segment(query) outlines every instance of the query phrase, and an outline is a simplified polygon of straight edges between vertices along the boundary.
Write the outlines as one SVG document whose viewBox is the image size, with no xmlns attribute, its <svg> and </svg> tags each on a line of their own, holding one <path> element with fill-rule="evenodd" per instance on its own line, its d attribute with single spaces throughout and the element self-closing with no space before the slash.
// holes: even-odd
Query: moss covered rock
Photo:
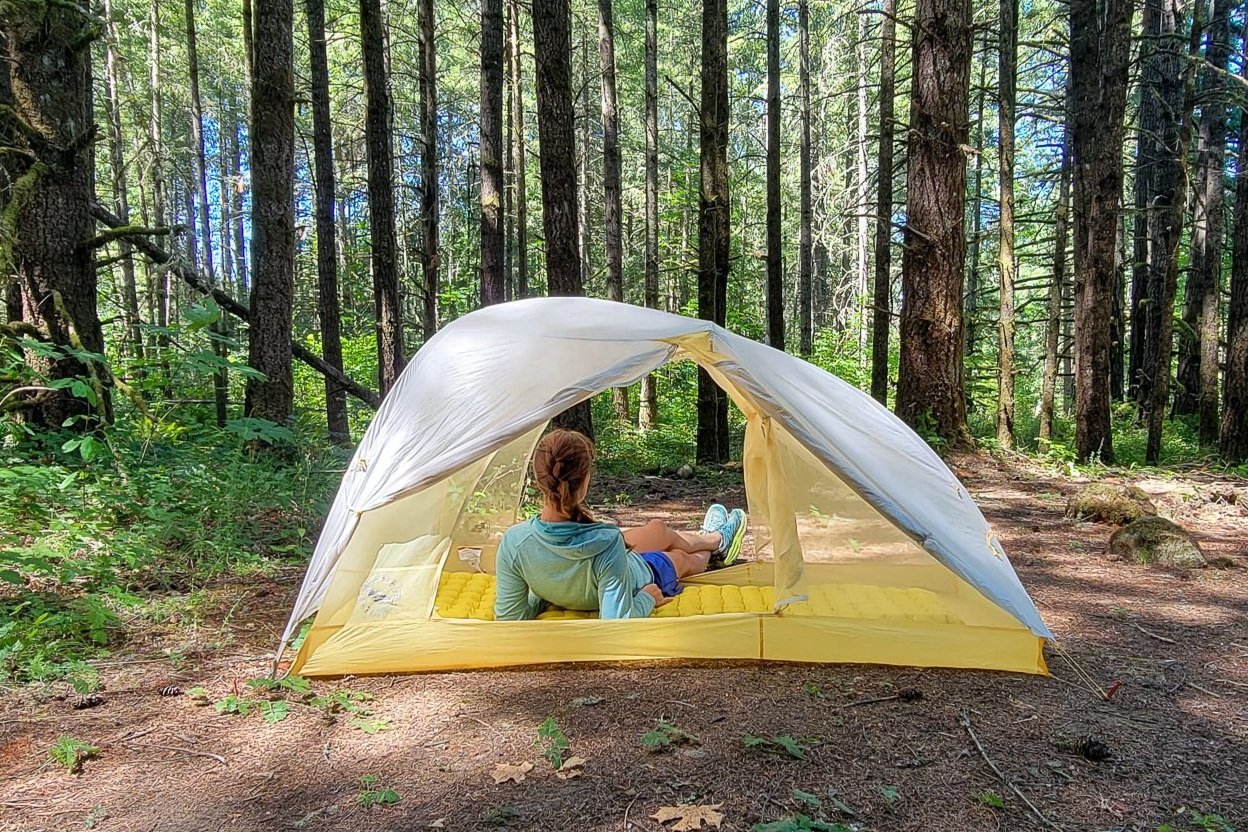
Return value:
<svg viewBox="0 0 1248 832">
<path fill-rule="evenodd" d="M 1207 562 L 1198 544 L 1189 532 L 1182 527 L 1165 518 L 1150 516 L 1134 520 L 1115 532 L 1110 540 L 1110 553 L 1117 558 L 1140 564 L 1152 564 L 1176 568 L 1201 568 L 1207 566 Z"/>
<path fill-rule="evenodd" d="M 1147 492 L 1135 486 L 1125 486 L 1109 483 L 1092 483 L 1081 489 L 1068 500 L 1066 511 L 1067 516 L 1082 519 L 1098 520 L 1120 525 L 1126 524 L 1144 517 L 1155 516 L 1157 511 Z"/>
</svg>

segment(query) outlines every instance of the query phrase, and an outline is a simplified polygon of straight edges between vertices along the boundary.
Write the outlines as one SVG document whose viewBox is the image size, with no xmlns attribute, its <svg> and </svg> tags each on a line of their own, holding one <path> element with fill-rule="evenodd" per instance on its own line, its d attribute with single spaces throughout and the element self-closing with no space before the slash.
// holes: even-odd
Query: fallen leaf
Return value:
<svg viewBox="0 0 1248 832">
<path fill-rule="evenodd" d="M 532 770 L 534 766 L 531 762 L 526 761 L 519 764 L 513 764 L 501 763 L 497 765 L 492 773 L 493 780 L 497 785 L 508 781 L 518 783 L 524 780 L 527 773 Z"/>
<path fill-rule="evenodd" d="M 572 704 L 577 707 L 590 707 L 601 703 L 603 699 L 597 696 L 585 696 L 583 697 L 577 697 L 572 700 Z"/>
<path fill-rule="evenodd" d="M 702 829 L 703 823 L 712 828 L 719 828 L 723 818 L 723 814 L 717 810 L 721 808 L 722 804 L 680 804 L 668 807 L 661 807 L 650 817 L 663 825 L 670 821 L 676 821 L 676 823 L 667 828 L 676 832 L 691 832 Z"/>
<path fill-rule="evenodd" d="M 581 776 L 583 766 L 589 761 L 585 758 L 577 756 L 573 756 L 568 758 L 556 772 L 556 776 L 560 779 L 566 780 L 575 778 Z"/>
<path fill-rule="evenodd" d="M 427 828 L 434 829 L 444 829 L 446 825 L 446 818 L 439 818 L 432 821 L 428 824 Z"/>
</svg>

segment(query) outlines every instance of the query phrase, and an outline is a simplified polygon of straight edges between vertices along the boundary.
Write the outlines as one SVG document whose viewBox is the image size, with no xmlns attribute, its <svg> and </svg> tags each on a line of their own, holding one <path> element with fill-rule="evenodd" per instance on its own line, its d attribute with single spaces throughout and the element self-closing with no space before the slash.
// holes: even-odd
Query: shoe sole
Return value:
<svg viewBox="0 0 1248 832">
<path fill-rule="evenodd" d="M 746 530 L 747 523 L 744 518 L 737 531 L 734 535 L 727 550 L 724 555 L 723 562 L 724 566 L 729 566 L 735 563 L 739 556 Z"/>
</svg>

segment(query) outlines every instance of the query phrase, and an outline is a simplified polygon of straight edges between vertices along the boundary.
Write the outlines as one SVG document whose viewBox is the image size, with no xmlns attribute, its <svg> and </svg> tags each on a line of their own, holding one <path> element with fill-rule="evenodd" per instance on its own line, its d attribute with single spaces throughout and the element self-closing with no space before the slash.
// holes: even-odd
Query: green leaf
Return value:
<svg viewBox="0 0 1248 832">
<path fill-rule="evenodd" d="M 388 720 L 383 718 L 363 718 L 357 717 L 350 722 L 351 726 L 356 728 L 369 735 L 373 735 L 390 728 L 390 724 Z"/>
<path fill-rule="evenodd" d="M 287 718 L 290 711 L 290 703 L 283 700 L 275 701 L 263 701 L 259 703 L 258 708 L 266 723 L 277 723 Z"/>
<path fill-rule="evenodd" d="M 791 791 L 793 799 L 810 807 L 815 810 L 820 810 L 822 807 L 822 801 L 814 794 L 794 787 Z"/>
<path fill-rule="evenodd" d="M 895 786 L 889 785 L 882 785 L 880 788 L 880 792 L 885 799 L 890 803 L 894 802 L 900 799 L 900 792 Z"/>
<path fill-rule="evenodd" d="M 996 809 L 1005 809 L 1005 804 L 1001 797 L 994 792 L 990 790 L 976 795 L 976 800 L 981 804 Z"/>
<path fill-rule="evenodd" d="M 796 759 L 802 760 L 806 759 L 806 747 L 791 737 L 782 734 L 774 739 L 775 744 L 781 748 L 790 756 Z"/>
</svg>

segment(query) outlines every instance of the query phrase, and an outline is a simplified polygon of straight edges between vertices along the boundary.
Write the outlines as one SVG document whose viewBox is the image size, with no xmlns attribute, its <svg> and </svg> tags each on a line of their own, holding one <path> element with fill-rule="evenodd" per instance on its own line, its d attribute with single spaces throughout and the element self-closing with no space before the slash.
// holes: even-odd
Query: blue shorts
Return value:
<svg viewBox="0 0 1248 832">
<path fill-rule="evenodd" d="M 645 552 L 638 554 L 650 568 L 654 582 L 666 597 L 673 597 L 681 593 L 683 588 L 680 586 L 676 570 L 672 561 L 664 552 Z"/>
</svg>

